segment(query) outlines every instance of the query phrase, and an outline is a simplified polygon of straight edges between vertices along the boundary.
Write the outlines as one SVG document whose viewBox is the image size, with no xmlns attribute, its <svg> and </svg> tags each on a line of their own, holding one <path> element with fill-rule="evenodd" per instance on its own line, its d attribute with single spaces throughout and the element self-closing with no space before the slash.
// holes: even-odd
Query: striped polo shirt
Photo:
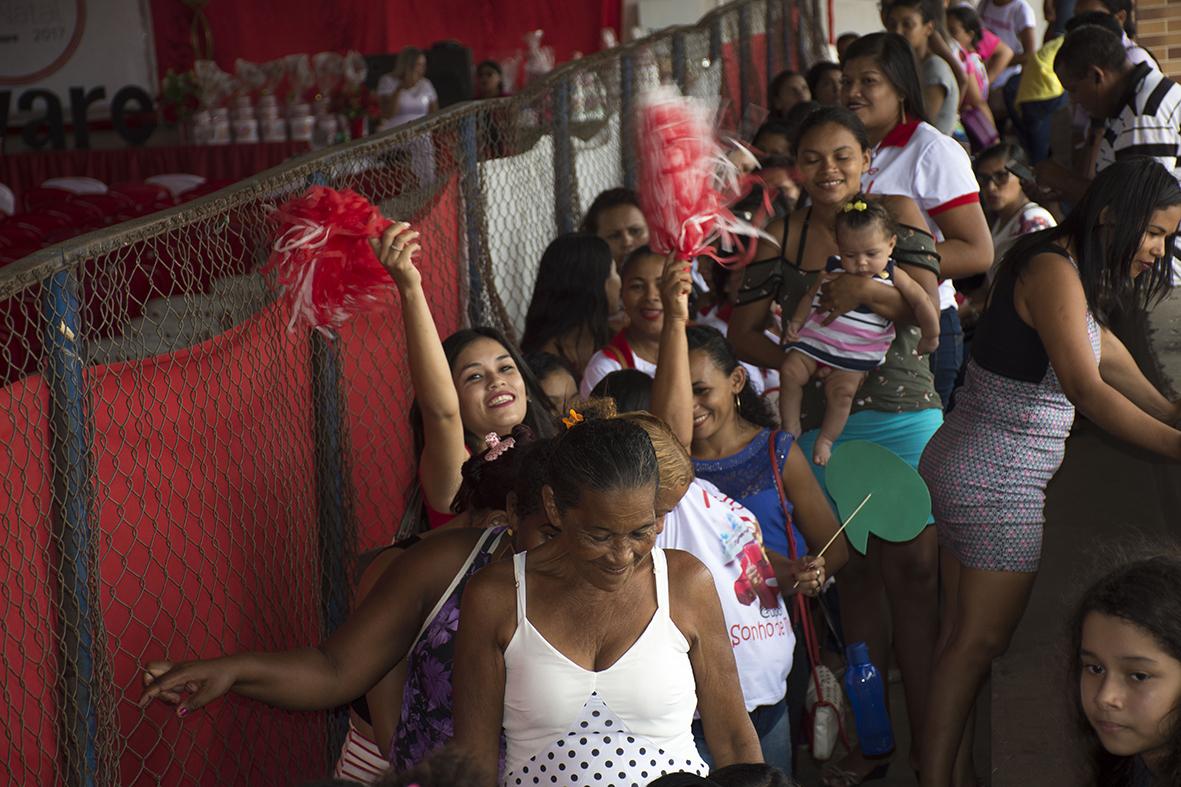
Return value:
<svg viewBox="0 0 1181 787">
<path fill-rule="evenodd" d="M 1098 154 L 1097 171 L 1101 171 L 1117 160 L 1135 156 L 1148 156 L 1160 161 L 1181 183 L 1181 86 L 1147 64 L 1142 63 L 1135 66 L 1130 75 L 1129 88 L 1116 116 L 1107 118 Z"/>
</svg>

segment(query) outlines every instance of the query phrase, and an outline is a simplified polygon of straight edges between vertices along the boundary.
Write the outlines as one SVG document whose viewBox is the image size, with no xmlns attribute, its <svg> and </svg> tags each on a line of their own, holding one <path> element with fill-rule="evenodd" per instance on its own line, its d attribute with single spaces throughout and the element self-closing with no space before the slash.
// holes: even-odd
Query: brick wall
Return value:
<svg viewBox="0 0 1181 787">
<path fill-rule="evenodd" d="M 1137 0 L 1137 40 L 1159 60 L 1164 73 L 1176 79 L 1181 79 L 1181 0 Z"/>
</svg>

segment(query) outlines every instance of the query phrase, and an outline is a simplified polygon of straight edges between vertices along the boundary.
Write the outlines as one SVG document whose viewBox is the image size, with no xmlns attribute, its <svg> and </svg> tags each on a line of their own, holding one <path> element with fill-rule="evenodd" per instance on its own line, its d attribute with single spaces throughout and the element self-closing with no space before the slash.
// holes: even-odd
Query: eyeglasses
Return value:
<svg viewBox="0 0 1181 787">
<path fill-rule="evenodd" d="M 991 174 L 983 173 L 976 173 L 976 178 L 981 188 L 984 189 L 990 183 L 998 188 L 1002 188 L 1007 185 L 1011 177 L 1011 173 L 1006 169 Z"/>
</svg>

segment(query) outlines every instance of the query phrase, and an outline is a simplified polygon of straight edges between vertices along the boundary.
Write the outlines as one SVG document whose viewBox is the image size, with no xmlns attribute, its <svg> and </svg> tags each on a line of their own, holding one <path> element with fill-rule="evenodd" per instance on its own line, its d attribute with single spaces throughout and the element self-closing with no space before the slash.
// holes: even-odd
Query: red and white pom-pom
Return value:
<svg viewBox="0 0 1181 787">
<path fill-rule="evenodd" d="M 702 100 L 681 96 L 674 88 L 663 86 L 648 92 L 640 99 L 636 126 L 639 167 L 639 191 L 640 205 L 649 224 L 650 246 L 659 253 L 676 252 L 679 258 L 688 260 L 703 254 L 721 262 L 738 261 L 744 257 L 741 238 L 749 239 L 746 245 L 752 247 L 757 238 L 768 236 L 756 227 L 737 218 L 726 206 L 740 196 L 745 182 L 734 163 L 726 157 L 715 135 L 714 110 Z M 732 256 L 723 259 L 713 247 L 715 243 Z"/>
<path fill-rule="evenodd" d="M 379 237 L 392 222 L 381 215 L 378 209 L 363 197 L 350 190 L 337 191 L 323 186 L 314 186 L 281 206 L 272 215 L 278 226 L 270 257 L 264 270 L 276 270 L 283 297 L 292 311 L 287 329 L 292 330 L 299 319 L 330 337 L 352 316 L 388 300 L 390 278 L 373 253 L 368 240 Z"/>
</svg>

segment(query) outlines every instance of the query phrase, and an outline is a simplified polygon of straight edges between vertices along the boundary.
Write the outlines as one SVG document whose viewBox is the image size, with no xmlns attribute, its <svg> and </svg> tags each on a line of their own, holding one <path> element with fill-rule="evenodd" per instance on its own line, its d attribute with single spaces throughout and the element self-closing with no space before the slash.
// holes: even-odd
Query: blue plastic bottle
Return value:
<svg viewBox="0 0 1181 787">
<path fill-rule="evenodd" d="M 870 661 L 866 642 L 856 642 L 846 648 L 847 664 L 844 680 L 844 687 L 853 709 L 861 752 L 868 756 L 888 755 L 895 747 L 890 721 L 885 704 L 885 688 L 879 672 Z"/>
</svg>

